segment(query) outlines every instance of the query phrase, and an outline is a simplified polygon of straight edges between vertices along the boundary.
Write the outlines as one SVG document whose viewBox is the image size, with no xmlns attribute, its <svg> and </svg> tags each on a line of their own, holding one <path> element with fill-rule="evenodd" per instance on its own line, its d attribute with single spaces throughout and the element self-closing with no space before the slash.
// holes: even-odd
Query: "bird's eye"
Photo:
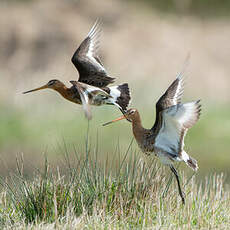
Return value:
<svg viewBox="0 0 230 230">
<path fill-rule="evenodd" d="M 136 111 L 132 110 L 131 109 L 130 114 L 134 114 L 134 112 Z"/>
<path fill-rule="evenodd" d="M 54 80 L 52 80 L 48 82 L 49 87 L 50 86 L 54 84 L 55 84 L 56 81 Z"/>
</svg>

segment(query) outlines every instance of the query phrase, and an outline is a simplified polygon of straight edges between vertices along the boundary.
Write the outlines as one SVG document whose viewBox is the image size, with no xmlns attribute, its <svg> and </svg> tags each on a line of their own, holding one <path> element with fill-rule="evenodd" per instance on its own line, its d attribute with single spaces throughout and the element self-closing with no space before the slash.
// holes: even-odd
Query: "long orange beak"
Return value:
<svg viewBox="0 0 230 230">
<path fill-rule="evenodd" d="M 110 124 L 114 122 L 116 122 L 123 119 L 127 119 L 126 118 L 124 115 L 120 117 L 109 122 L 103 124 L 103 126 L 109 125 Z"/>
<path fill-rule="evenodd" d="M 48 88 L 48 85 L 47 84 L 38 88 L 34 89 L 24 92 L 22 93 L 24 94 L 36 91 Z"/>
</svg>

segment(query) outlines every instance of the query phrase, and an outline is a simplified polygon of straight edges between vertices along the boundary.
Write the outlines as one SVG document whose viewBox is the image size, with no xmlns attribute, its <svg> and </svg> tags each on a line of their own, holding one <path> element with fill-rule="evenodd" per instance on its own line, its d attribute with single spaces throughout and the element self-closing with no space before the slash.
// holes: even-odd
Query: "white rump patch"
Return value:
<svg viewBox="0 0 230 230">
<path fill-rule="evenodd" d="M 115 102 L 119 96 L 120 98 L 121 93 L 119 89 L 118 90 L 118 86 L 111 86 L 113 87 L 109 87 L 110 91 L 110 94 L 113 98 Z"/>
</svg>

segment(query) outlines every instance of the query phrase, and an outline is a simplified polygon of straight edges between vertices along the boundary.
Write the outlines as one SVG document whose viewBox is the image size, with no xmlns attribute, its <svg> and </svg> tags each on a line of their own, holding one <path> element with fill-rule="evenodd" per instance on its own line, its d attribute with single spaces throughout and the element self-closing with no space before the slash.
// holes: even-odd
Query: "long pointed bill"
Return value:
<svg viewBox="0 0 230 230">
<path fill-rule="evenodd" d="M 34 89 L 24 92 L 22 93 L 24 94 L 36 91 L 48 88 L 48 87 L 49 86 L 45 85 L 43 86 L 42 86 L 38 88 Z"/>
<path fill-rule="evenodd" d="M 103 124 L 103 126 L 105 126 L 118 121 L 123 119 L 127 119 L 126 118 L 124 115 L 120 117 L 109 122 Z"/>
</svg>

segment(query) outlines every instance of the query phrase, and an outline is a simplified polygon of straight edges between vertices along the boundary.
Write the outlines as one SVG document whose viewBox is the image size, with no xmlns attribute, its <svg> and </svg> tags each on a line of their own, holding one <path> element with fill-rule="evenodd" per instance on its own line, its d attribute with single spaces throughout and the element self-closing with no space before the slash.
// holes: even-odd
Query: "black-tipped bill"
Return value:
<svg viewBox="0 0 230 230">
<path fill-rule="evenodd" d="M 23 94 L 24 94 L 36 91 L 48 88 L 48 87 L 49 86 L 45 85 L 43 86 L 42 86 L 38 88 L 27 91 L 23 92 Z"/>
<path fill-rule="evenodd" d="M 125 117 L 127 121 L 132 122 L 129 118 L 126 117 L 126 115 L 127 111 L 126 111 L 121 108 L 119 108 L 121 112 L 122 112 Z"/>
<path fill-rule="evenodd" d="M 120 117 L 109 122 L 103 124 L 103 126 L 105 126 L 118 121 L 123 119 L 127 119 L 126 118 L 124 115 Z"/>
</svg>

